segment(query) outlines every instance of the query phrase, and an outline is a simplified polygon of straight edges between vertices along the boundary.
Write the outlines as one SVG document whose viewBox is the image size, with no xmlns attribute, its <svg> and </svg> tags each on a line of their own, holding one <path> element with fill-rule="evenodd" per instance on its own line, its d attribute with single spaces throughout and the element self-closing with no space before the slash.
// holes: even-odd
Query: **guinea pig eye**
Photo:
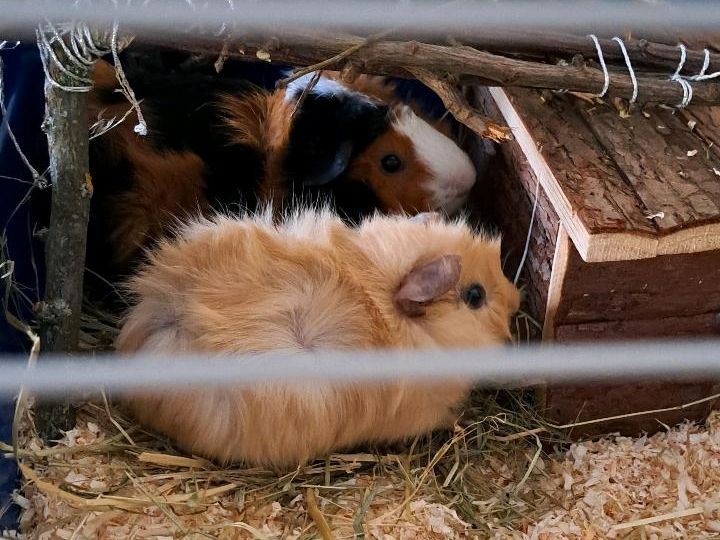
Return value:
<svg viewBox="0 0 720 540">
<path fill-rule="evenodd" d="M 385 155 L 381 160 L 381 165 L 384 170 L 389 173 L 393 173 L 397 172 L 400 168 L 402 163 L 399 157 L 393 154 Z"/>
<path fill-rule="evenodd" d="M 486 300 L 486 294 L 484 289 L 481 284 L 474 283 L 465 288 L 462 293 L 462 299 L 470 309 L 477 309 L 483 306 Z"/>
</svg>

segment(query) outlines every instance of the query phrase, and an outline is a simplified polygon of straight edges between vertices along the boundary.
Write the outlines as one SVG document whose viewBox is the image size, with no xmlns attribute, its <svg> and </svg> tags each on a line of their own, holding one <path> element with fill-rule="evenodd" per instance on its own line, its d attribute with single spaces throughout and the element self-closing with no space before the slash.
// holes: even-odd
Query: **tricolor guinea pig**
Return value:
<svg viewBox="0 0 720 540">
<path fill-rule="evenodd" d="M 99 61 L 94 70 L 95 88 L 90 97 L 91 123 L 127 116 L 124 122 L 91 141 L 90 167 L 95 189 L 92 203 L 89 246 L 90 266 L 108 264 L 121 268 L 137 258 L 141 250 L 189 214 L 240 208 L 253 209 L 271 200 L 279 210 L 297 199 L 328 200 L 338 214 L 354 222 L 375 211 L 413 213 L 434 210 L 453 213 L 463 205 L 477 177 L 469 157 L 453 142 L 448 124 L 425 119 L 418 107 L 401 101 L 395 94 L 393 83 L 385 78 L 360 76 L 352 84 L 342 83 L 336 73 L 324 74 L 307 93 L 312 74 L 292 82 L 287 88 L 269 91 L 242 80 L 199 73 L 163 73 L 129 64 L 125 69 L 146 121 L 147 135 L 142 138 L 132 130 L 139 120 L 120 91 L 113 66 Z"/>
<path fill-rule="evenodd" d="M 176 356 L 186 353 L 259 353 L 278 350 L 286 354 L 319 350 L 473 348 L 501 345 L 510 339 L 509 322 L 519 303 L 518 290 L 502 275 L 499 240 L 475 233 L 461 220 L 449 222 L 437 214 L 421 214 L 413 218 L 375 215 L 353 229 L 329 211 L 304 210 L 275 223 L 270 212 L 237 218 L 221 217 L 186 224 L 175 238 L 162 240 L 149 255 L 149 262 L 129 283 L 135 300 L 117 340 L 117 352 Z M 126 395 L 123 400 L 140 422 L 172 438 L 183 450 L 223 462 L 234 461 L 281 468 L 293 467 L 324 454 L 362 444 L 402 440 L 452 423 L 471 385 L 466 379 L 425 382 L 397 380 L 379 385 L 323 381 L 314 383 L 272 382 L 234 388 L 230 386 Z"/>
</svg>

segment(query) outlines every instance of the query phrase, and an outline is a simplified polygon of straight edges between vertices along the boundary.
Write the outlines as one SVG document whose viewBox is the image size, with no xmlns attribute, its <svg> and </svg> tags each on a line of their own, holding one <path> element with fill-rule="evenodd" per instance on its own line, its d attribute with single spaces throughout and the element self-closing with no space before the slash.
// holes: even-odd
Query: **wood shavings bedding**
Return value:
<svg viewBox="0 0 720 540">
<path fill-rule="evenodd" d="M 33 437 L 24 443 L 23 471 L 28 482 L 16 498 L 23 508 L 22 536 L 35 539 L 129 538 L 318 539 L 318 528 L 308 512 L 308 489 L 315 490 L 313 499 L 336 539 L 361 537 L 380 540 L 451 539 L 503 540 L 696 539 L 720 538 L 720 413 L 714 413 L 703 427 L 687 423 L 660 434 L 634 439 L 621 436 L 574 444 L 564 453 L 536 458 L 536 441 L 521 439 L 485 448 L 482 459 L 462 459 L 468 441 L 456 438 L 424 466 L 404 455 L 353 454 L 333 457 L 281 478 L 261 470 L 221 469 L 199 459 L 181 459 L 167 446 L 114 414 L 114 420 L 124 423 L 127 437 L 114 428 L 102 407 L 85 407 L 76 427 L 58 443 L 63 453 L 49 455 Z"/>
</svg>

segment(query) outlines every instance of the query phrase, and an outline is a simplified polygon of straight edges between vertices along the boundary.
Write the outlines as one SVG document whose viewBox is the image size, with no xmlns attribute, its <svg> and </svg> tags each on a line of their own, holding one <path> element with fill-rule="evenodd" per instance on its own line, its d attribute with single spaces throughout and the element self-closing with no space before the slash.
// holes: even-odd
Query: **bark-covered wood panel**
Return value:
<svg viewBox="0 0 720 540">
<path fill-rule="evenodd" d="M 698 315 L 683 317 L 672 316 L 668 317 L 631 320 L 617 320 L 570 324 L 557 326 L 554 330 L 555 340 L 561 342 L 572 342 L 606 340 L 626 340 L 661 337 L 676 338 L 715 337 L 720 336 L 720 313 L 714 311 Z"/>
<path fill-rule="evenodd" d="M 561 299 L 555 318 L 556 326 L 608 321 L 645 320 L 657 320 L 656 336 L 668 335 L 662 321 L 669 318 L 684 318 L 707 314 L 720 313 L 720 251 L 713 251 L 682 255 L 665 255 L 643 260 L 591 263 L 585 263 L 571 245 L 567 269 L 562 288 Z"/>
<path fill-rule="evenodd" d="M 680 255 L 669 255 L 643 260 L 597 263 L 585 263 L 570 242 L 568 256 L 559 301 L 551 331 L 545 333 L 557 342 L 588 342 L 661 338 L 692 338 L 720 336 L 720 251 Z M 562 424 L 677 406 L 703 399 L 720 391 L 720 386 L 703 381 L 683 384 L 671 381 L 629 381 L 624 384 L 602 385 L 572 385 L 544 388 L 541 392 L 545 413 L 551 421 Z M 618 430 L 627 435 L 635 435 L 643 431 L 654 432 L 662 428 L 661 422 L 671 425 L 686 419 L 703 420 L 716 402 L 707 402 L 695 406 L 657 414 L 620 419 L 581 427 L 573 431 L 573 438 Z"/>
<path fill-rule="evenodd" d="M 631 383 L 620 385 L 590 385 L 557 387 L 546 389 L 544 413 L 550 422 L 561 425 L 666 408 L 677 407 L 697 401 L 720 392 L 720 386 L 703 381 L 695 383 L 679 383 L 675 381 L 656 381 Z M 619 432 L 627 436 L 636 436 L 643 432 L 654 433 L 663 428 L 663 424 L 674 425 L 686 419 L 701 421 L 705 419 L 711 410 L 719 405 L 718 400 L 714 400 L 672 411 L 616 419 L 573 428 L 570 432 L 572 439 L 613 432 Z"/>
<path fill-rule="evenodd" d="M 586 102 L 569 95 L 543 95 L 533 90 L 492 88 L 490 92 L 561 219 L 570 237 L 584 260 L 590 262 L 649 258 L 664 254 L 678 254 L 720 249 L 720 159 L 714 150 L 720 116 L 714 109 L 702 108 L 677 115 L 665 109 L 650 109 L 623 116 L 608 104 Z"/>
<path fill-rule="evenodd" d="M 680 110 L 680 116 L 687 127 L 692 130 L 704 143 L 703 151 L 720 159 L 720 107 L 691 107 L 693 108 Z"/>
<path fill-rule="evenodd" d="M 605 106 L 592 107 L 575 99 L 575 106 L 582 114 L 591 130 L 624 179 L 631 185 L 646 213 L 646 219 L 651 220 L 661 235 L 673 232 L 684 227 L 717 222 L 720 215 L 720 180 L 712 170 L 720 165 L 715 155 L 707 153 L 705 144 L 681 117 L 666 109 L 650 108 L 642 114 L 634 114 L 627 118 L 621 118 L 613 107 Z"/>
<path fill-rule="evenodd" d="M 540 93 L 530 90 L 513 88 L 504 90 L 535 142 L 537 148 L 546 161 L 571 205 L 573 211 L 591 234 L 606 232 L 639 232 L 654 235 L 657 230 L 639 207 L 636 193 L 624 180 L 613 159 L 608 155 L 593 133 L 588 129 L 586 121 L 576 108 L 573 98 L 559 96 L 547 101 L 542 99 Z"/>
<path fill-rule="evenodd" d="M 526 127 L 538 138 L 533 141 L 570 202 L 574 219 L 581 219 L 591 235 L 603 235 L 621 246 L 624 234 L 645 235 L 649 244 L 666 230 L 691 222 L 696 225 L 715 211 L 711 206 L 716 188 L 720 189 L 712 164 L 712 131 L 701 140 L 691 132 L 715 122 L 715 112 L 709 112 L 690 129 L 686 119 L 678 119 L 665 111 L 652 113 L 640 130 L 611 110 L 591 111 L 566 98 L 555 98 L 545 105 L 534 92 L 505 89 Z M 720 250 L 615 261 L 585 262 L 571 240 L 556 246 L 560 216 L 566 221 L 569 214 L 556 212 L 558 200 L 550 200 L 542 189 L 522 281 L 527 284 L 527 309 L 542 322 L 549 302 L 553 304 L 544 337 L 561 342 L 591 342 L 666 337 L 720 336 Z M 630 381 L 625 384 L 601 385 L 566 385 L 539 389 L 538 395 L 549 420 L 562 424 L 682 405 L 719 392 L 720 387 L 706 382 L 681 384 L 671 381 Z M 509 251 L 508 263 L 514 264 L 524 242 L 538 178 L 543 172 L 517 141 L 499 145 L 500 167 L 496 173 L 495 198 Z M 601 422 L 572 429 L 572 437 L 619 431 L 629 435 L 654 431 L 687 418 L 701 421 L 716 403 L 707 402 L 678 410 Z M 652 122 L 672 125 L 672 131 L 683 134 L 674 141 L 666 140 L 663 126 L 657 136 L 646 134 Z M 493 99 L 482 103 L 491 117 L 500 118 L 500 111 Z M 556 272 L 554 289 L 549 290 L 551 272 Z M 681 171 L 680 181 L 665 182 Z M 613 134 L 599 132 L 595 121 Z M 692 152 L 691 143 L 699 145 L 698 155 Z M 620 130 L 613 128 L 614 122 L 625 122 Z M 647 216 L 665 211 L 665 218 Z M 658 153 L 642 143 L 649 140 Z M 686 245 L 685 249 L 692 252 L 698 245 Z M 614 255 L 622 255 L 622 249 L 616 249 Z"/>
</svg>

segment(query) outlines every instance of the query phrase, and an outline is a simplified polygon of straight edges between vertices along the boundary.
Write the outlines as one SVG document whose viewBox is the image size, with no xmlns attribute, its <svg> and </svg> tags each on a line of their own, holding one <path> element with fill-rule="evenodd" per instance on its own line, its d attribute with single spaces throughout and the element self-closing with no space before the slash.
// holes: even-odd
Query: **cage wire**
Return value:
<svg viewBox="0 0 720 540">
<path fill-rule="evenodd" d="M 53 394 L 103 388 L 121 391 L 136 388 L 158 388 L 195 385 L 239 385 L 270 381 L 381 381 L 395 379 L 417 379 L 469 378 L 489 387 L 581 382 L 601 383 L 652 379 L 681 381 L 720 380 L 720 340 L 703 342 L 647 342 L 611 345 L 606 344 L 547 346 L 531 346 L 469 350 L 329 351 L 307 353 L 277 352 L 238 356 L 194 355 L 168 357 L 138 354 L 132 357 L 102 356 L 79 360 L 51 356 L 29 369 L 8 357 L 0 359 L 3 376 L 0 382 L 0 395 L 12 395 L 21 386 L 38 393 Z"/>
<path fill-rule="evenodd" d="M 276 30 L 306 28 L 362 32 L 388 30 L 399 27 L 419 35 L 442 35 L 460 32 L 481 33 L 483 29 L 499 29 L 570 30 L 574 32 L 616 32 L 620 28 L 650 31 L 671 28 L 696 31 L 713 31 L 720 22 L 720 7 L 715 2 L 698 0 L 657 2 L 646 0 L 623 2 L 608 0 L 531 2 L 527 1 L 437 0 L 388 2 L 376 0 L 361 2 L 350 0 L 302 0 L 298 1 L 278 0 L 259 2 L 252 0 L 69 0 L 62 2 L 43 0 L 6 0 L 3 4 L 3 19 L 0 23 L 0 31 L 4 34 L 35 28 L 42 16 L 52 20 L 81 19 L 91 24 L 110 25 L 116 21 L 138 32 L 173 32 L 192 28 L 210 31 L 219 35 L 227 29 L 240 32 L 267 29 Z"/>
</svg>

